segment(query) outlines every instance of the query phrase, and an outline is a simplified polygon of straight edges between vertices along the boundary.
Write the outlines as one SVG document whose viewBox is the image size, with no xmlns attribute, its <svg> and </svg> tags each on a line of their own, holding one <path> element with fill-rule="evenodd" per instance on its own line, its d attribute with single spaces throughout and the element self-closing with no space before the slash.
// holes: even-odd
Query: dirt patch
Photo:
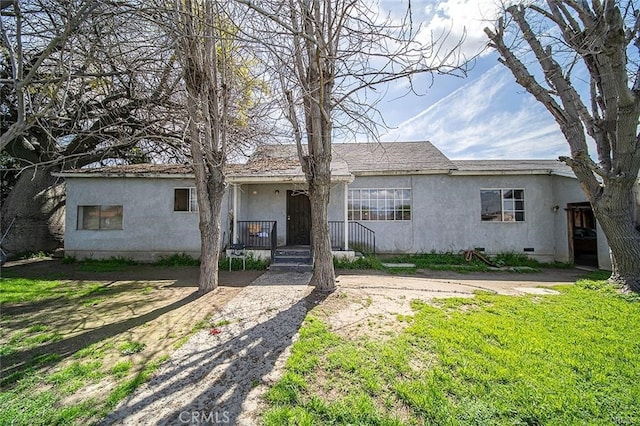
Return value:
<svg viewBox="0 0 640 426">
<path fill-rule="evenodd" d="M 445 271 L 418 270 L 416 274 L 408 275 L 391 274 L 383 271 L 337 271 L 338 290 L 324 301 L 314 312 L 330 324 L 332 330 L 348 338 L 366 336 L 384 339 L 396 335 L 408 325 L 404 317 L 413 315 L 411 301 L 415 299 L 424 300 L 447 297 L 473 297 L 476 292 L 483 291 L 508 295 L 523 295 L 528 293 L 543 294 L 555 294 L 552 290 L 539 288 L 565 284 L 574 284 L 585 272 L 573 269 L 549 269 L 540 272 L 528 273 L 488 272 L 467 274 Z"/>
</svg>

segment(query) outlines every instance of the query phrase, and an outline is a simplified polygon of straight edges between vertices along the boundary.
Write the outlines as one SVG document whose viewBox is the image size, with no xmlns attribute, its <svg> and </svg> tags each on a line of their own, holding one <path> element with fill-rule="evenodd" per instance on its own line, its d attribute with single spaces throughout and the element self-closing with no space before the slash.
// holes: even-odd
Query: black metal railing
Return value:
<svg viewBox="0 0 640 426">
<path fill-rule="evenodd" d="M 329 231 L 332 248 L 334 250 L 342 250 L 344 245 L 344 221 L 329 221 Z"/>
<path fill-rule="evenodd" d="M 348 239 L 349 249 L 361 252 L 364 254 L 375 254 L 376 250 L 375 231 L 374 231 L 358 222 L 349 221 Z M 329 229 L 331 242 L 333 250 L 339 250 L 343 249 L 344 241 L 344 221 L 329 221 Z"/>
<path fill-rule="evenodd" d="M 274 248 L 277 244 L 277 234 L 276 221 L 238 221 L 237 224 L 238 228 L 237 233 L 238 239 L 238 243 L 243 243 L 248 249 L 263 249 L 274 250 Z"/>
<path fill-rule="evenodd" d="M 277 221 L 273 221 L 273 225 L 271 229 L 271 235 L 270 233 L 271 243 L 271 257 L 272 263 L 275 258 L 275 256 L 277 248 Z"/>
</svg>

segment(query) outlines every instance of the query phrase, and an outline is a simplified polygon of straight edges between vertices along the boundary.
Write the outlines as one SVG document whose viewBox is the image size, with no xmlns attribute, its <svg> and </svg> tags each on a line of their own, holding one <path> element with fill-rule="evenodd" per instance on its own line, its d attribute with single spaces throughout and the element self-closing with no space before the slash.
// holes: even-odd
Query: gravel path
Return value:
<svg viewBox="0 0 640 426">
<path fill-rule="evenodd" d="M 125 425 L 224 424 L 253 425 L 259 423 L 255 416 L 261 396 L 269 384 L 278 378 L 292 344 L 308 309 L 318 302 L 308 285 L 310 273 L 266 272 L 232 299 L 212 321 L 212 329 L 198 332 L 167 361 L 151 380 L 118 406 L 102 423 L 106 425 L 116 424 Z"/>
</svg>

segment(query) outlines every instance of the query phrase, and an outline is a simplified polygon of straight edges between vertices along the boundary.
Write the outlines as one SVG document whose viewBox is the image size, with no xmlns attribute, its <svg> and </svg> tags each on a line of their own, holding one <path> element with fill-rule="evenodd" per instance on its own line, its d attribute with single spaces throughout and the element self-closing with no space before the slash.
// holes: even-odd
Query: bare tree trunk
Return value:
<svg viewBox="0 0 640 426">
<path fill-rule="evenodd" d="M 182 59 L 182 65 L 188 97 L 187 106 L 190 118 L 189 131 L 200 221 L 199 225 L 201 237 L 201 259 L 199 286 L 200 293 L 206 293 L 218 287 L 218 261 L 220 253 L 221 233 L 220 229 L 222 200 L 226 188 L 224 170 L 226 159 L 228 112 L 228 86 L 231 82 L 227 79 L 228 55 L 223 38 L 223 31 L 215 27 L 219 4 L 212 2 L 202 3 L 188 1 L 176 4 L 178 38 L 180 45 L 178 52 Z"/>
<path fill-rule="evenodd" d="M 221 228 L 220 228 L 222 201 L 225 190 L 225 183 L 222 160 L 215 165 L 205 159 L 201 139 L 201 133 L 196 117 L 202 116 L 195 99 L 198 99 L 195 88 L 191 87 L 188 102 L 190 115 L 193 117 L 190 123 L 191 141 L 191 148 L 195 178 L 195 183 L 199 213 L 199 226 L 201 238 L 201 259 L 199 285 L 199 292 L 204 294 L 217 288 L 218 284 L 218 261 L 220 253 L 221 239 Z"/>
<path fill-rule="evenodd" d="M 198 149 L 192 147 L 197 196 L 199 209 L 199 225 L 201 240 L 200 275 L 199 282 L 199 292 L 203 294 L 216 289 L 218 285 L 218 264 L 220 245 L 220 221 L 222 202 L 222 196 L 224 192 L 224 186 L 207 177 L 207 168 L 203 160 L 202 153 L 197 154 Z M 218 190 L 222 186 L 222 191 Z"/>
<path fill-rule="evenodd" d="M 26 170 L 22 172 L 15 186 L 1 206 L 1 237 L 5 232 L 15 217 L 15 221 L 2 245 L 4 250 L 11 253 L 49 251 L 61 247 L 64 233 L 65 199 L 64 184 L 50 174 L 58 169 L 42 167 L 35 170 Z"/>
<path fill-rule="evenodd" d="M 622 286 L 624 290 L 629 291 L 640 292 L 640 232 L 636 227 L 634 220 L 633 206 L 629 201 L 634 199 L 632 192 L 633 179 L 626 182 L 610 182 L 601 195 L 592 201 L 595 214 L 605 234 L 612 253 L 612 274 L 610 280 Z"/>
<path fill-rule="evenodd" d="M 314 256 L 314 269 L 310 284 L 316 287 L 316 289 L 322 292 L 332 292 L 336 290 L 332 250 L 329 231 L 328 218 L 328 207 L 330 195 L 330 184 L 324 183 L 330 181 L 330 172 L 328 176 L 316 176 L 314 180 L 309 186 L 309 194 L 311 210 L 312 230 L 312 240 Z"/>
<path fill-rule="evenodd" d="M 201 208 L 199 226 L 201 237 L 201 257 L 199 287 L 199 292 L 203 294 L 218 288 L 218 260 L 220 256 L 221 238 L 221 216 L 222 198 L 224 194 L 224 185 L 214 181 L 214 179 L 208 179 L 204 184 L 207 189 L 207 194 L 203 197 L 198 189 L 198 199 L 206 200 L 202 203 L 199 203 Z M 199 180 L 202 178 L 197 176 L 196 179 Z M 199 184 L 196 188 L 202 188 Z"/>
</svg>

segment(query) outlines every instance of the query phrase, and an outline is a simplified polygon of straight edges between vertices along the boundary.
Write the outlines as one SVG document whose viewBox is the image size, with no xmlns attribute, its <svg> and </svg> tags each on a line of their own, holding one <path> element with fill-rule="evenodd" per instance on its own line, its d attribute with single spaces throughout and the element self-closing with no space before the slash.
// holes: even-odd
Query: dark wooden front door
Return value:
<svg viewBox="0 0 640 426">
<path fill-rule="evenodd" d="M 310 202 L 308 196 L 303 193 L 288 190 L 287 193 L 287 245 L 310 245 L 311 213 Z"/>
<path fill-rule="evenodd" d="M 570 253 L 573 253 L 573 260 L 575 264 L 598 267 L 596 221 L 590 204 L 586 202 L 584 203 L 571 203 L 567 206 L 569 241 L 569 245 Z"/>
</svg>

